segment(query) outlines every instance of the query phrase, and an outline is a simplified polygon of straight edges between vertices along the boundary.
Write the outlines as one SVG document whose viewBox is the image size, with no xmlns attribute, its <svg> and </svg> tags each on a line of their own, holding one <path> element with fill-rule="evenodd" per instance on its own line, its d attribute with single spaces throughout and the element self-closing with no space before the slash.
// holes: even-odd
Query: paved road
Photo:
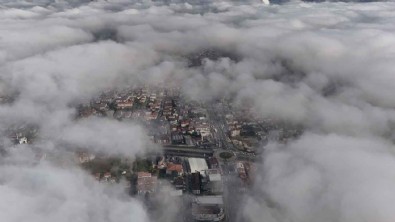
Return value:
<svg viewBox="0 0 395 222">
<path fill-rule="evenodd" d="M 178 156 L 191 157 L 197 157 L 204 158 L 213 156 L 214 152 L 213 149 L 207 148 L 205 149 L 193 147 L 185 147 L 169 146 L 165 146 L 167 147 L 163 147 L 164 153 L 168 155 Z"/>
<path fill-rule="evenodd" d="M 164 146 L 163 149 L 165 154 L 179 156 L 183 156 L 200 157 L 204 158 L 205 157 L 209 157 L 213 156 L 214 152 L 220 152 L 229 151 L 231 150 L 224 147 L 217 147 L 203 148 L 193 147 L 173 146 Z M 239 151 L 235 151 L 231 151 L 235 155 L 237 160 L 242 160 L 255 161 L 256 159 L 256 155 L 251 153 L 243 152 Z"/>
<path fill-rule="evenodd" d="M 223 186 L 224 208 L 226 216 L 226 220 L 225 221 L 229 222 L 244 221 L 240 220 L 243 207 L 242 203 L 241 203 L 244 195 L 242 182 L 233 168 L 234 162 L 221 162 L 220 164 L 223 172 L 222 177 Z"/>
<path fill-rule="evenodd" d="M 195 153 L 199 153 L 212 154 L 214 152 L 213 149 L 208 148 L 204 148 L 190 147 L 172 146 L 167 146 L 163 147 L 163 150 L 168 151 L 175 151 Z"/>
</svg>

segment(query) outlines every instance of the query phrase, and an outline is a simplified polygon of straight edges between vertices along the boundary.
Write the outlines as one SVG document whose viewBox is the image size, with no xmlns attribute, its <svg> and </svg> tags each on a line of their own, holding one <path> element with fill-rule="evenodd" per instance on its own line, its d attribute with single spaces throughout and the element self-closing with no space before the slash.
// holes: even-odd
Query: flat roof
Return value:
<svg viewBox="0 0 395 222">
<path fill-rule="evenodd" d="M 219 174 L 209 174 L 208 177 L 209 175 L 209 180 L 212 181 L 221 181 L 221 175 Z"/>
<path fill-rule="evenodd" d="M 218 206 L 203 206 L 195 204 L 193 204 L 192 207 L 192 213 L 195 214 L 219 214 L 221 212 L 221 208 Z"/>
<path fill-rule="evenodd" d="M 170 196 L 174 196 L 172 197 L 178 196 L 182 196 L 183 193 L 182 190 L 173 190 L 171 191 L 170 192 Z"/>
<path fill-rule="evenodd" d="M 192 174 L 193 173 L 197 171 L 201 172 L 207 170 L 208 168 L 208 166 L 206 160 L 203 158 L 188 158 L 188 160 Z"/>
<path fill-rule="evenodd" d="M 223 205 L 223 197 L 221 195 L 217 195 L 215 196 L 199 196 L 195 198 L 195 203 L 199 204 L 200 205 Z"/>
</svg>

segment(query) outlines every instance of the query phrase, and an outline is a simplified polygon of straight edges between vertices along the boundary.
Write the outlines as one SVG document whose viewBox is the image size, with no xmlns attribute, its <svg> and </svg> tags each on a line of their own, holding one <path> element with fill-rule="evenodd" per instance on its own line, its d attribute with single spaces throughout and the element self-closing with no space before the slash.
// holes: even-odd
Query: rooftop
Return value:
<svg viewBox="0 0 395 222">
<path fill-rule="evenodd" d="M 201 172 L 207 170 L 208 168 L 208 166 L 205 159 L 203 158 L 188 158 L 188 161 L 190 166 L 191 172 L 195 172 L 197 171 Z"/>
<path fill-rule="evenodd" d="M 196 204 L 203 205 L 223 205 L 223 197 L 221 195 L 218 195 L 214 196 L 197 196 L 194 201 Z"/>
<path fill-rule="evenodd" d="M 203 206 L 195 204 L 194 204 L 192 208 L 192 213 L 195 214 L 219 214 L 221 212 L 221 208 L 217 206 Z"/>
</svg>

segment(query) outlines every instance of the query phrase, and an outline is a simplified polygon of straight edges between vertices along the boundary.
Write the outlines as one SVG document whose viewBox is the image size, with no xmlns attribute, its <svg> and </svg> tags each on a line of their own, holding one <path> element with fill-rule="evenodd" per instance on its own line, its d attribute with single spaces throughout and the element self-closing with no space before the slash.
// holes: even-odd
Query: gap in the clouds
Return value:
<svg viewBox="0 0 395 222">
<path fill-rule="evenodd" d="M 216 61 L 222 58 L 228 58 L 232 61 L 237 63 L 241 60 L 241 56 L 236 53 L 236 52 L 223 49 L 215 48 L 211 48 L 209 49 L 205 49 L 194 52 L 186 56 L 188 65 L 188 67 L 198 67 L 202 66 L 205 59 Z"/>
<path fill-rule="evenodd" d="M 286 143 L 300 136 L 303 130 L 283 122 L 270 119 L 262 119 L 250 112 L 250 106 L 239 107 L 224 99 L 215 102 L 191 101 L 183 97 L 178 87 L 142 86 L 117 90 L 111 89 L 104 91 L 89 101 L 76 107 L 76 117 L 66 124 L 51 137 L 47 136 L 40 141 L 31 136 L 19 127 L 14 133 L 18 137 L 14 139 L 15 147 L 20 150 L 35 146 L 49 146 L 51 149 L 38 149 L 35 154 L 40 154 L 35 164 L 48 160 L 65 167 L 69 164 L 75 162 L 90 173 L 98 182 L 110 185 L 120 185 L 138 199 L 144 202 L 154 221 L 162 221 L 164 217 L 179 221 L 198 216 L 192 213 L 197 210 L 208 210 L 199 206 L 199 200 L 219 202 L 213 208 L 220 218 L 225 215 L 241 221 L 242 200 L 249 193 L 254 180 L 255 163 L 260 162 L 260 154 L 266 142 L 274 140 Z M 151 141 L 164 147 L 162 151 L 155 150 L 149 151 L 145 144 L 140 144 L 134 134 L 147 133 Z M 198 176 L 201 186 L 197 188 L 191 186 L 196 167 L 202 167 Z M 146 130 L 129 131 L 132 125 L 143 125 Z M 134 153 L 132 146 L 143 148 L 139 154 Z M 231 153 L 230 158 L 220 156 L 226 152 Z M 165 208 L 171 202 L 175 208 Z M 214 178 L 218 182 L 215 186 L 213 178 L 210 184 L 210 177 Z M 196 188 L 201 193 L 196 196 Z M 226 182 L 223 186 L 221 177 Z M 196 161 L 201 165 L 195 167 Z M 108 130 L 102 130 L 112 125 Z"/>
<path fill-rule="evenodd" d="M 328 82 L 322 89 L 321 92 L 322 96 L 327 97 L 335 96 L 342 92 L 343 88 L 348 86 L 348 84 L 344 82 L 332 80 L 333 81 Z"/>
<path fill-rule="evenodd" d="M 293 62 L 292 60 L 284 58 L 277 58 L 273 60 L 272 60 L 274 64 L 278 64 L 281 69 L 279 73 L 275 73 L 272 79 L 276 81 L 281 82 L 288 85 L 293 85 L 299 82 L 303 81 L 307 74 L 305 72 L 302 68 L 297 68 Z"/>
<path fill-rule="evenodd" d="M 97 31 L 93 32 L 92 33 L 94 37 L 94 42 L 101 41 L 106 41 L 110 40 L 116 42 L 120 42 L 118 37 L 117 35 L 117 31 L 113 29 L 109 28 L 104 28 L 106 29 L 101 29 Z"/>
</svg>

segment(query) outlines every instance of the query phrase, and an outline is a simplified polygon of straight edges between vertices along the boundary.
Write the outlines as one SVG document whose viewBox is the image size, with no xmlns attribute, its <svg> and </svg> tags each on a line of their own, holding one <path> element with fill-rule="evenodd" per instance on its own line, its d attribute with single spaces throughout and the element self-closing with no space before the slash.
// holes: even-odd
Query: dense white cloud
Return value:
<svg viewBox="0 0 395 222">
<path fill-rule="evenodd" d="M 136 124 L 93 118 L 82 121 L 73 121 L 75 111 L 70 105 L 87 99 L 104 89 L 142 83 L 163 83 L 180 85 L 184 94 L 193 99 L 209 101 L 215 97 L 232 96 L 235 105 L 250 104 L 258 115 L 285 120 L 304 125 L 307 133 L 299 140 L 286 146 L 272 144 L 265 153 L 262 174 L 254 190 L 259 194 L 248 199 L 245 211 L 251 221 L 296 221 L 390 221 L 395 217 L 390 207 L 395 195 L 391 188 L 395 186 L 393 146 L 395 119 L 393 90 L 395 50 L 395 4 L 391 2 L 354 3 L 336 2 L 309 3 L 294 1 L 287 4 L 266 6 L 258 2 L 231 2 L 221 1 L 175 2 L 113 0 L 103 1 L 51 0 L 19 1 L 0 0 L 0 92 L 16 94 L 14 103 L 0 105 L 1 130 L 18 123 L 33 123 L 40 127 L 40 147 L 62 152 L 65 146 L 83 146 L 96 151 L 133 156 L 151 147 L 145 135 L 144 129 Z M 13 165 L 1 165 L 0 193 L 4 200 L 0 202 L 0 216 L 12 222 L 28 220 L 39 221 L 123 221 L 131 218 L 147 220 L 140 205 L 132 200 L 120 200 L 89 179 L 78 169 L 65 169 L 45 163 L 29 167 L 22 164 L 25 157 L 16 154 Z M 192 66 L 187 59 L 208 51 L 215 55 L 198 62 L 200 66 Z M 6 141 L 2 146 L 11 146 Z"/>
<path fill-rule="evenodd" d="M 145 213 L 143 206 L 136 200 L 125 197 L 123 193 L 126 184 L 114 185 L 110 186 L 96 182 L 94 179 L 81 170 L 70 166 L 66 168 L 52 165 L 49 163 L 42 162 L 38 165 L 32 166 L 19 164 L 17 165 L 0 165 L 0 171 L 2 175 L 0 182 L 0 194 L 3 198 L 0 202 L 0 216 L 5 220 L 11 222 L 27 221 L 42 222 L 64 221 L 95 222 L 95 221 L 118 222 L 134 221 L 143 222 L 148 221 L 148 217 Z M 20 153 L 17 155 L 27 155 Z"/>
<path fill-rule="evenodd" d="M 306 134 L 298 141 L 287 146 L 270 145 L 267 149 L 267 157 L 262 167 L 264 176 L 257 185 L 258 192 L 264 192 L 266 200 L 259 203 L 250 202 L 249 204 L 263 204 L 262 209 L 267 209 L 269 203 L 274 206 L 278 206 L 275 213 L 261 212 L 268 215 L 261 215 L 259 208 L 252 206 L 246 211 L 253 216 L 252 221 L 261 221 L 257 216 L 268 217 L 276 217 L 277 221 L 358 221 L 363 220 L 392 221 L 395 216 L 390 204 L 395 198 L 395 194 L 392 190 L 395 176 L 395 163 L 393 154 L 394 146 L 385 141 L 374 138 L 359 138 L 343 136 L 333 134 L 325 135 Z"/>
<path fill-rule="evenodd" d="M 98 119 L 92 118 L 90 119 L 81 121 L 76 124 L 70 124 L 70 126 L 60 126 L 60 129 L 54 131 L 55 126 L 52 127 L 46 130 L 53 131 L 55 135 L 48 133 L 50 135 L 48 139 L 57 140 L 62 143 L 68 144 L 70 146 L 86 148 L 99 152 L 132 157 L 140 153 L 146 152 L 150 150 L 155 150 L 156 145 L 149 141 L 145 130 L 141 127 L 137 125 L 130 125 L 130 123 L 121 123 L 104 119 Z"/>
</svg>

